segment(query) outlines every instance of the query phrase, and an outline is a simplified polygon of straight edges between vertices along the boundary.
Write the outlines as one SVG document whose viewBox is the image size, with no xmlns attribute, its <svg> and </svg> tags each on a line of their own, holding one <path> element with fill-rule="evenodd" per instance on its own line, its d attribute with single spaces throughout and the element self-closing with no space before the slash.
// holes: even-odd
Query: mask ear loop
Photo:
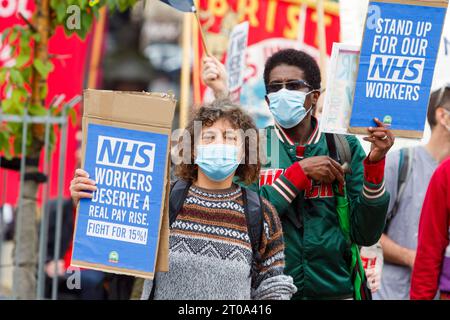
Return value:
<svg viewBox="0 0 450 320">
<path fill-rule="evenodd" d="M 322 89 L 314 89 L 312 90 L 307 93 L 306 92 L 306 96 L 307 96 L 312 93 L 315 92 L 323 93 L 322 92 L 326 89 L 320 90 Z M 316 104 L 311 104 L 311 107 L 306 111 L 306 115 L 310 112 L 316 107 Z"/>
</svg>

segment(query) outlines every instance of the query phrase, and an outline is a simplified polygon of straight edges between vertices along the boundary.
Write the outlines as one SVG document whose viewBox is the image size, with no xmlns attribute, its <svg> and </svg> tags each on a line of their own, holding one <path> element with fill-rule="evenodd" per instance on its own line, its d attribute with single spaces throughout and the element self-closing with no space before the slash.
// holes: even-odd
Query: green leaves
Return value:
<svg viewBox="0 0 450 320">
<path fill-rule="evenodd" d="M 56 14 L 56 18 L 58 23 L 63 23 L 66 15 L 67 9 L 67 5 L 63 2 L 65 1 L 58 1 L 56 5 L 56 7 L 54 7 Z"/>
<path fill-rule="evenodd" d="M 6 68 L 2 68 L 4 69 L 0 69 L 0 86 L 4 84 L 6 80 L 7 70 Z"/>
<path fill-rule="evenodd" d="M 47 109 L 40 105 L 31 105 L 28 111 L 30 115 L 35 116 L 46 116 L 48 112 Z"/>
<path fill-rule="evenodd" d="M 45 62 L 44 62 L 41 60 L 37 59 L 33 61 L 33 65 L 38 72 L 43 78 L 47 78 L 48 74 L 52 71 L 53 71 L 54 67 L 53 63 L 49 61 Z"/>
<path fill-rule="evenodd" d="M 9 129 L 8 126 L 4 125 L 0 127 L 0 150 L 2 150 L 6 159 L 11 159 L 12 157 L 12 155 L 10 151 L 10 136 L 11 134 Z"/>
<path fill-rule="evenodd" d="M 75 126 L 76 124 L 77 118 L 77 114 L 75 110 L 76 109 L 71 108 L 67 110 L 68 115 L 70 118 L 72 126 Z"/>
<path fill-rule="evenodd" d="M 137 0 L 106 0 L 94 1 L 91 6 L 89 0 L 50 0 L 50 7 L 54 12 L 56 17 L 52 23 L 54 27 L 59 26 L 63 26 L 67 35 L 71 35 L 75 32 L 81 39 L 85 39 L 92 27 L 95 18 L 97 18 L 101 8 L 107 6 L 111 13 L 117 10 L 123 12 L 129 9 L 139 1 Z"/>
<path fill-rule="evenodd" d="M 46 107 L 44 103 L 31 104 L 33 76 L 39 75 L 43 80 L 47 80 L 50 73 L 55 69 L 52 62 L 35 58 L 33 47 L 41 42 L 41 36 L 34 30 L 27 25 L 16 25 L 1 31 L 2 42 L 11 47 L 11 54 L 15 61 L 13 66 L 0 68 L 0 94 L 3 98 L 0 102 L 0 107 L 5 114 L 23 115 L 26 109 L 31 116 L 44 116 L 49 112 L 54 116 L 61 116 L 61 107 L 52 106 Z M 93 1 L 91 5 L 89 0 L 50 0 L 50 6 L 51 10 L 49 28 L 49 35 L 54 34 L 55 28 L 62 25 L 68 35 L 75 33 L 83 40 L 88 35 L 101 8 L 108 8 L 110 12 L 118 11 L 123 12 L 129 9 L 139 1 L 137 0 L 105 0 Z M 5 157 L 9 157 L 13 154 L 21 155 L 23 123 L 0 123 L 0 151 L 4 152 Z M 48 85 L 39 87 L 39 98 L 43 101 L 48 97 Z M 76 125 L 77 115 L 75 109 L 69 109 L 67 112 L 72 124 Z M 52 125 L 50 132 L 50 144 L 54 145 L 56 138 L 56 125 Z M 27 135 L 27 147 L 30 147 L 33 140 L 31 126 L 30 126 Z"/>
<path fill-rule="evenodd" d="M 10 79 L 11 83 L 15 84 L 20 86 L 23 85 L 24 81 L 22 74 L 16 69 L 10 69 Z"/>
</svg>

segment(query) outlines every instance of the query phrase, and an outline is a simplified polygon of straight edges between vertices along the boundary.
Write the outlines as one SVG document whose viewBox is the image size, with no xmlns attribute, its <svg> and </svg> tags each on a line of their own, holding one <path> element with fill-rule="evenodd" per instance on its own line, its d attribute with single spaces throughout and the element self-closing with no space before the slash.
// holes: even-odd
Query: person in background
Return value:
<svg viewBox="0 0 450 320">
<path fill-rule="evenodd" d="M 294 278 L 294 283 L 298 289 L 293 299 L 352 299 L 361 288 L 355 288 L 350 270 L 351 252 L 338 220 L 336 203 L 339 190 L 346 186 L 350 209 L 350 235 L 352 242 L 358 245 L 370 246 L 377 242 L 383 230 L 390 196 L 384 189 L 384 172 L 385 156 L 393 144 L 395 139 L 392 133 L 378 119 L 374 119 L 375 126 L 367 129 L 368 136 L 363 139 L 371 143 L 371 150 L 368 157 L 355 136 L 345 136 L 351 155 L 351 163 L 346 163 L 353 174 L 344 174 L 344 168 L 330 156 L 326 134 L 319 132 L 318 120 L 312 115 L 320 95 L 321 81 L 320 70 L 314 58 L 304 52 L 292 49 L 285 49 L 274 54 L 265 63 L 264 78 L 267 94 L 266 99 L 275 121 L 275 126 L 267 128 L 266 151 L 270 161 L 261 172 L 259 181 L 250 186 L 274 205 L 281 218 L 286 244 L 286 273 Z M 227 75 L 222 64 L 215 57 L 205 57 L 203 69 L 203 80 L 214 92 L 216 98 L 228 95 Z M 269 154 L 277 149 L 276 154 Z"/>
<path fill-rule="evenodd" d="M 431 139 L 426 145 L 406 148 L 388 154 L 386 162 L 385 177 L 385 185 L 391 196 L 386 227 L 381 239 L 385 260 L 380 289 L 374 296 L 374 299 L 381 300 L 387 299 L 400 300 L 409 299 L 411 275 L 416 253 L 419 220 L 426 189 L 433 173 L 440 162 L 450 155 L 450 133 L 444 120 L 450 107 L 450 88 L 445 86 L 431 94 L 428 110 L 428 122 L 431 128 Z"/>
<path fill-rule="evenodd" d="M 422 210 L 419 227 L 419 232 L 417 252 L 412 274 L 410 298 L 416 300 L 430 300 L 435 298 L 439 288 L 441 300 L 450 300 L 450 247 L 449 243 L 450 233 L 450 158 L 447 158 L 437 169 L 433 175 L 429 184 Z M 440 119 L 450 133 L 450 112 L 446 111 L 446 120 Z"/>
<path fill-rule="evenodd" d="M 240 134 L 240 130 L 257 132 L 252 119 L 237 106 L 226 100 L 221 100 L 200 108 L 187 127 L 190 142 L 183 143 L 182 153 L 190 152 L 182 156 L 183 162 L 176 166 L 176 174 L 180 179 L 172 188 L 170 199 L 172 205 L 173 193 L 179 183 L 185 183 L 183 196 L 174 200 L 181 201 L 181 209 L 171 224 L 169 246 L 169 272 L 156 273 L 155 279 L 145 281 L 141 299 L 168 300 L 242 300 L 289 299 L 296 290 L 292 278 L 283 274 L 284 266 L 284 243 L 281 223 L 275 210 L 268 201 L 261 199 L 257 214 L 261 219 L 258 249 L 253 245 L 247 213 L 250 203 L 245 195 L 248 191 L 233 182 L 235 177 L 249 183 L 257 179 L 260 168 L 260 160 L 256 158 L 255 163 L 251 162 L 253 151 L 257 154 L 258 142 L 251 147 L 250 141 Z M 78 202 L 80 198 L 92 198 L 92 193 L 87 192 L 96 190 L 95 181 L 88 179 L 87 172 L 77 168 L 71 190 L 74 201 Z M 197 137 L 194 130 L 195 123 L 200 123 L 201 129 Z"/>
</svg>

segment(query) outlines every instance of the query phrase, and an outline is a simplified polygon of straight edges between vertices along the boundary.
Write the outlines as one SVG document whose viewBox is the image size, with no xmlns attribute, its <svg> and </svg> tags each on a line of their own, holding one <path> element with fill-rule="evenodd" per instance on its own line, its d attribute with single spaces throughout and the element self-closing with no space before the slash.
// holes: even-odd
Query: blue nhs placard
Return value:
<svg viewBox="0 0 450 320">
<path fill-rule="evenodd" d="M 93 199 L 81 199 L 78 210 L 72 264 L 79 266 L 95 268 L 114 272 L 138 275 L 153 275 L 155 268 L 162 211 L 164 204 L 165 174 L 167 170 L 167 155 L 168 135 L 122 128 L 89 123 L 86 142 L 84 168 L 89 174 L 91 179 L 96 181 L 98 189 L 93 195 Z"/>
<path fill-rule="evenodd" d="M 421 6 L 416 5 L 370 1 L 361 51 L 360 61 L 349 131 L 358 133 L 365 132 L 365 127 L 374 126 L 373 118 L 378 118 L 382 121 L 391 124 L 391 129 L 399 136 L 420 138 L 423 133 L 434 70 L 446 11 L 446 7 Z"/>
</svg>

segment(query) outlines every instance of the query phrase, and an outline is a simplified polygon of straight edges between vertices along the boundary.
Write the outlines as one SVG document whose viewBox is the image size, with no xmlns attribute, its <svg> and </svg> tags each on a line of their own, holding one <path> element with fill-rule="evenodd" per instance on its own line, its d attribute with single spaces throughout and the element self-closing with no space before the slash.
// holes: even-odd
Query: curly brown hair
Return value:
<svg viewBox="0 0 450 320">
<path fill-rule="evenodd" d="M 194 136 L 194 128 L 196 122 L 200 122 L 203 128 L 212 126 L 217 120 L 222 119 L 227 120 L 231 124 L 233 129 L 241 130 L 244 134 L 245 155 L 242 163 L 238 167 L 235 174 L 239 179 L 239 181 L 247 185 L 252 183 L 258 179 L 261 166 L 259 155 L 259 138 L 256 126 L 252 118 L 239 106 L 226 99 L 218 99 L 211 103 L 201 106 L 194 114 L 187 126 L 186 131 L 190 137 L 190 148 L 191 152 L 190 159 L 183 154 L 183 148 L 179 152 L 179 156 L 190 161 L 185 161 L 175 166 L 175 175 L 183 180 L 192 182 L 196 181 L 198 173 L 198 167 L 194 161 L 194 152 L 195 139 L 199 138 Z M 256 154 L 251 151 L 250 146 L 256 147 Z M 177 144 L 182 145 L 183 141 L 182 136 Z M 250 137 L 246 135 L 252 132 L 256 133 Z"/>
</svg>

